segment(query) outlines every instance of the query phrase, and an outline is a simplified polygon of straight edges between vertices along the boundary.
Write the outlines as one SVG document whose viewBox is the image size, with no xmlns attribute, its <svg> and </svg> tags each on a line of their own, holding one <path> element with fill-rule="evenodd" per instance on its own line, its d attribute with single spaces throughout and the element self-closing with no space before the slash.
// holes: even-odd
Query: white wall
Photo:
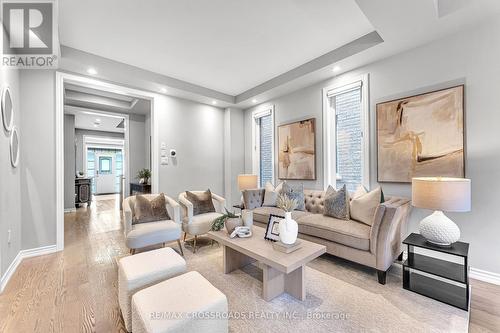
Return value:
<svg viewBox="0 0 500 333">
<path fill-rule="evenodd" d="M 2 117 L 0 113 L 0 221 L 0 277 L 3 275 L 22 247 L 21 240 L 21 225 L 22 221 L 21 212 L 21 187 L 20 189 L 23 160 L 21 156 L 18 168 L 12 168 L 10 160 L 9 135 L 4 129 L 2 122 Z M 23 136 L 24 132 L 21 122 L 21 116 L 20 103 L 21 99 L 19 83 L 20 79 L 19 70 L 7 69 L 2 67 L 0 70 L 0 82 L 1 88 L 8 86 L 10 87 L 13 104 L 14 114 L 14 124 L 18 127 L 20 138 L 20 150 L 25 144 Z M 8 245 L 8 230 L 11 230 L 11 241 Z"/>
<path fill-rule="evenodd" d="M 154 117 L 155 127 L 158 134 L 159 144 L 165 143 L 168 152 L 172 149 L 176 149 L 178 156 L 174 159 L 169 159 L 169 165 L 159 165 L 159 190 L 175 198 L 182 192 L 186 190 L 205 190 L 209 188 L 215 193 L 224 195 L 223 162 L 224 111 L 222 109 L 190 101 L 157 94 L 155 105 L 155 112 Z M 159 150 L 152 153 L 159 157 Z"/>
<path fill-rule="evenodd" d="M 56 189 L 55 156 L 56 152 L 55 137 L 55 72 L 51 70 L 21 70 L 20 88 L 22 93 L 21 108 L 21 127 L 23 131 L 21 145 L 21 192 L 22 214 L 22 249 L 29 249 L 56 244 Z"/>
<path fill-rule="evenodd" d="M 245 168 L 244 161 L 244 114 L 243 110 L 235 108 L 226 108 L 224 112 L 224 182 L 225 196 L 228 208 L 232 208 L 233 205 L 240 204 L 241 200 L 241 193 L 238 188 L 237 177 L 240 174 L 244 173 Z"/>
<path fill-rule="evenodd" d="M 146 130 L 145 129 L 145 117 L 141 115 L 137 115 L 131 114 L 129 117 L 129 163 L 130 177 L 129 182 L 139 182 L 136 178 L 138 171 L 148 166 L 147 155 L 145 149 L 146 148 L 145 137 Z M 126 184 L 126 189 L 129 190 L 128 184 Z"/>
<path fill-rule="evenodd" d="M 370 169 L 371 187 L 377 186 L 376 169 L 376 148 L 375 107 L 376 103 L 398 97 L 402 97 L 443 87 L 456 83 L 465 82 L 466 106 L 466 176 L 472 180 L 472 212 L 448 214 L 459 226 L 462 232 L 462 240 L 470 243 L 470 263 L 472 267 L 500 274 L 500 253 L 497 249 L 498 237 L 500 230 L 497 207 L 500 196 L 500 141 L 499 137 L 500 111 L 500 101 L 498 97 L 500 90 L 500 18 L 461 33 L 372 64 L 346 74 L 341 77 L 325 81 L 269 102 L 275 105 L 276 124 L 312 116 L 317 118 L 317 162 L 318 181 L 304 183 L 307 188 L 323 188 L 322 153 L 322 88 L 332 84 L 337 80 L 366 73 L 370 74 Z M 251 108 L 245 115 L 245 160 L 246 172 L 251 171 Z M 395 184 L 383 183 L 383 191 L 389 195 L 411 196 L 411 186 L 407 184 Z M 408 232 L 418 231 L 418 221 L 431 212 L 418 209 L 413 209 Z"/>
<path fill-rule="evenodd" d="M 64 117 L 64 187 L 64 209 L 75 209 L 75 181 L 76 169 L 75 162 L 76 164 L 75 139 L 75 116 L 71 114 L 65 114 Z"/>
</svg>

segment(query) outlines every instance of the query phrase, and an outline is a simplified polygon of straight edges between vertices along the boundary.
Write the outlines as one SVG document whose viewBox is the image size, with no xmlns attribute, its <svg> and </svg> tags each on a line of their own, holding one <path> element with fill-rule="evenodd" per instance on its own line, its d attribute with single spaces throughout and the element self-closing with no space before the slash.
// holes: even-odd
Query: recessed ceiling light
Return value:
<svg viewBox="0 0 500 333">
<path fill-rule="evenodd" d="M 97 128 L 99 125 L 95 123 L 92 125 Z"/>
<path fill-rule="evenodd" d="M 91 67 L 87 69 L 87 73 L 91 75 L 95 75 L 97 74 L 97 70 L 94 68 Z"/>
<path fill-rule="evenodd" d="M 336 66 L 333 67 L 333 72 L 337 72 L 341 70 L 341 67 L 336 65 Z"/>
<path fill-rule="evenodd" d="M 218 104 L 217 103 L 217 101 L 213 100 L 212 103 L 214 105 Z"/>
<path fill-rule="evenodd" d="M 166 93 L 167 91 L 167 89 L 163 87 L 164 88 L 162 88 L 159 90 L 163 93 Z"/>
<path fill-rule="evenodd" d="M 101 119 L 100 118 L 96 118 L 95 122 L 96 121 L 98 123 L 102 122 L 101 121 Z"/>
<path fill-rule="evenodd" d="M 253 98 L 252 103 L 256 104 L 254 103 L 257 103 L 257 101 L 258 100 L 254 99 Z"/>
</svg>

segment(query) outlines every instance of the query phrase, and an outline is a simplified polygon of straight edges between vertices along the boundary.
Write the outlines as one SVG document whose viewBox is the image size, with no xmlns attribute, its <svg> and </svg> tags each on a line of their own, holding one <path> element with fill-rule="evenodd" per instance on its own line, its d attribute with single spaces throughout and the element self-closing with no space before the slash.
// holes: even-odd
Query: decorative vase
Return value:
<svg viewBox="0 0 500 333">
<path fill-rule="evenodd" d="M 439 246 L 448 247 L 452 244 L 456 242 L 460 239 L 460 230 L 456 224 L 450 219 L 441 211 L 435 211 L 434 213 L 428 216 L 421 221 L 419 227 L 419 232 L 427 241 L 431 243 Z"/>
<path fill-rule="evenodd" d="M 225 225 L 227 233 L 230 234 L 233 232 L 236 227 L 244 225 L 240 217 L 235 217 L 237 218 L 227 218 L 225 222 Z"/>
<path fill-rule="evenodd" d="M 253 211 L 249 210 L 244 210 L 243 209 L 242 214 L 243 225 L 248 227 L 252 227 L 253 223 Z"/>
<path fill-rule="evenodd" d="M 282 219 L 279 223 L 279 237 L 281 242 L 288 245 L 296 243 L 298 232 L 298 225 L 296 221 L 291 218 L 291 212 L 285 212 L 285 219 Z"/>
</svg>

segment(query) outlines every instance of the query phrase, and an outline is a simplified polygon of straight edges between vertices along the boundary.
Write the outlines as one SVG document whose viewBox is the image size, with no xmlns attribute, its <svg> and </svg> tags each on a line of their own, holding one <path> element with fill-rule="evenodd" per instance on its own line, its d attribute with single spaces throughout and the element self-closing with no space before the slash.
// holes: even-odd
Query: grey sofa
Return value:
<svg viewBox="0 0 500 333">
<path fill-rule="evenodd" d="M 405 234 L 407 220 L 411 206 L 409 199 L 397 197 L 385 197 L 386 201 L 377 207 L 372 226 L 353 220 L 346 221 L 323 215 L 323 203 L 325 192 L 316 190 L 305 190 L 305 211 L 292 211 L 292 218 L 298 222 L 299 238 L 325 245 L 327 249 L 327 253 L 377 269 L 379 283 L 385 284 L 387 271 L 391 265 L 397 258 L 402 256 L 402 241 Z M 276 207 L 262 207 L 265 189 L 244 190 L 245 209 L 253 210 L 254 224 L 263 227 L 267 226 L 270 214 L 284 216 L 284 211 Z"/>
</svg>

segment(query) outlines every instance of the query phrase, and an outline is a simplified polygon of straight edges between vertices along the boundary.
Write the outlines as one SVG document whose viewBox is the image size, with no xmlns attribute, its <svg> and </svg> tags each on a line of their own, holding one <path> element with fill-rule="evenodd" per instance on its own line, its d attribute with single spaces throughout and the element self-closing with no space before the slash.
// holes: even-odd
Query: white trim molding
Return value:
<svg viewBox="0 0 500 333">
<path fill-rule="evenodd" d="M 50 246 L 45 246 L 37 248 L 31 249 L 22 250 L 18 252 L 18 253 L 3 275 L 0 280 L 0 293 L 2 293 L 10 280 L 14 274 L 18 267 L 24 259 L 53 253 L 58 252 L 57 245 L 48 245 Z"/>
<path fill-rule="evenodd" d="M 363 132 L 363 140 L 362 144 L 363 154 L 363 184 L 368 190 L 370 187 L 370 155 L 369 144 L 370 136 L 369 131 L 370 127 L 369 118 L 370 113 L 369 98 L 369 74 L 367 73 L 360 76 L 354 77 L 342 77 L 335 81 L 335 83 L 322 89 L 323 103 L 323 160 L 324 186 L 325 190 L 329 185 L 335 185 L 336 181 L 336 166 L 334 153 L 336 144 L 332 135 L 335 131 L 335 120 L 332 116 L 333 107 L 330 103 L 331 97 L 338 93 L 360 88 L 361 86 L 361 108 Z"/>
<path fill-rule="evenodd" d="M 491 283 L 491 284 L 500 285 L 500 274 L 483 270 L 471 267 L 469 273 L 469 277 L 472 279 L 480 280 L 481 281 Z"/>
</svg>

